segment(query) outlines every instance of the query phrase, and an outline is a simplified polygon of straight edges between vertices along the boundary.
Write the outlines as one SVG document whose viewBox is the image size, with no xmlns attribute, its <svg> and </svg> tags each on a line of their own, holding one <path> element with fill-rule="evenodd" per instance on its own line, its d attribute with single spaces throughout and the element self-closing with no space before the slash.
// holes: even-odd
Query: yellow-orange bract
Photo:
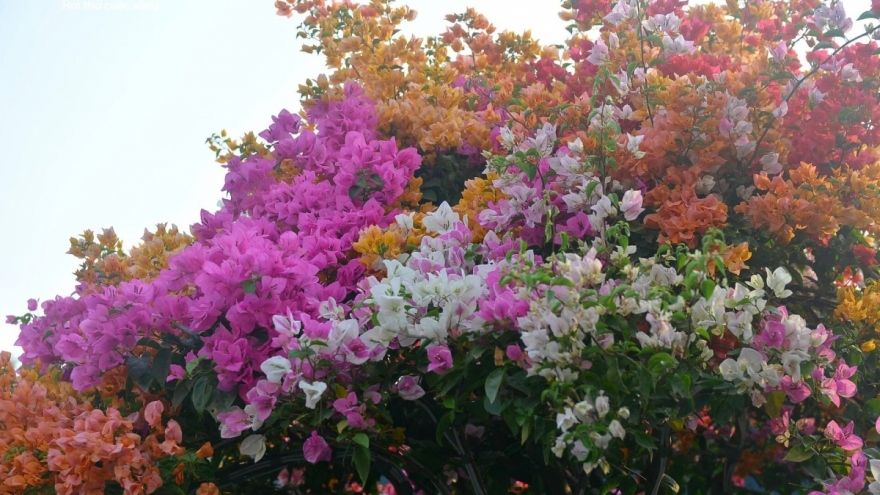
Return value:
<svg viewBox="0 0 880 495">
<path fill-rule="evenodd" d="M 113 228 L 104 229 L 102 234 L 95 235 L 91 230 L 86 230 L 80 238 L 70 238 L 71 246 L 68 253 L 83 260 L 80 268 L 76 273 L 77 280 L 92 286 L 117 285 L 122 282 L 134 279 L 148 281 L 157 276 L 162 269 L 167 267 L 168 258 L 194 241 L 190 235 L 180 232 L 174 224 L 169 230 L 166 224 L 157 224 L 155 232 L 145 231 L 140 244 L 132 249 L 127 256 Z"/>
</svg>

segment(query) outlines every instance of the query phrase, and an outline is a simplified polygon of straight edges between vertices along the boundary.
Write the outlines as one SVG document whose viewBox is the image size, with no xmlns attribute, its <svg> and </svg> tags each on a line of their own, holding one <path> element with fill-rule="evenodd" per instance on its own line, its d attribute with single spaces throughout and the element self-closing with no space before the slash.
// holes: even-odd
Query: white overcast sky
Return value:
<svg viewBox="0 0 880 495">
<path fill-rule="evenodd" d="M 66 253 L 69 238 L 83 231 L 113 226 L 128 248 L 137 243 L 145 228 L 166 221 L 186 229 L 198 219 L 201 208 L 212 209 L 220 198 L 224 174 L 203 142 L 211 133 L 227 128 L 233 136 L 264 129 L 281 108 L 297 109 L 297 85 L 323 71 L 320 57 L 302 54 L 295 36 L 297 20 L 275 16 L 271 0 L 0 0 L 0 136 L 4 137 L 0 171 L 0 222 L 5 240 L 0 245 L 0 316 L 25 313 L 27 298 L 47 299 L 72 293 L 77 260 Z M 474 6 L 500 29 L 531 30 L 542 42 L 561 43 L 567 33 L 557 15 L 559 2 L 552 0 L 412 0 L 405 2 L 420 12 L 408 31 L 421 36 L 441 33 L 447 24 L 443 17 Z M 0 349 L 13 350 L 18 328 L 0 323 Z M 856 16 L 869 5 L 869 0 L 844 0 L 848 12 Z"/>
</svg>

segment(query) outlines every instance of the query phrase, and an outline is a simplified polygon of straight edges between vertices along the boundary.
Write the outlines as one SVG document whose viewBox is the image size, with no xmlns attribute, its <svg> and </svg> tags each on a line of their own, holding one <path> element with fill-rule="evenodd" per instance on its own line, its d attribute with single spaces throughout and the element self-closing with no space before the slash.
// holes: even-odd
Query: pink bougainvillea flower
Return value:
<svg viewBox="0 0 880 495">
<path fill-rule="evenodd" d="M 524 354 L 521 348 L 517 345 L 511 345 L 507 346 L 505 353 L 508 358 L 515 361 L 523 358 Z"/>
<path fill-rule="evenodd" d="M 416 400 L 425 395 L 424 389 L 418 385 L 418 382 L 416 378 L 410 375 L 407 375 L 400 378 L 397 383 L 397 390 L 399 395 L 406 400 Z"/>
<path fill-rule="evenodd" d="M 850 422 L 845 428 L 841 429 L 836 421 L 832 420 L 827 425 L 824 432 L 825 437 L 834 441 L 837 445 L 846 450 L 851 450 L 859 448 L 863 445 L 862 439 L 858 436 L 853 434 L 854 422 Z"/>
<path fill-rule="evenodd" d="M 186 376 L 186 369 L 179 365 L 171 365 L 169 373 L 166 379 L 167 382 L 178 380 L 183 380 Z"/>
<path fill-rule="evenodd" d="M 444 374 L 452 369 L 453 363 L 451 352 L 446 345 L 436 345 L 428 347 L 427 352 L 430 363 L 427 369 L 438 374 Z"/>
<path fill-rule="evenodd" d="M 163 404 L 159 401 L 153 401 L 146 405 L 144 409 L 144 418 L 150 426 L 156 427 L 161 423 L 162 415 L 164 408 Z"/>
<path fill-rule="evenodd" d="M 780 385 L 793 403 L 797 403 L 801 402 L 811 395 L 811 389 L 804 381 L 796 382 L 793 381 L 790 376 L 786 376 L 780 381 Z"/>
<path fill-rule="evenodd" d="M 312 431 L 310 438 L 305 441 L 303 447 L 303 452 L 306 460 L 311 463 L 314 464 L 321 461 L 330 461 L 331 459 L 332 451 L 329 445 L 316 431 Z"/>
</svg>

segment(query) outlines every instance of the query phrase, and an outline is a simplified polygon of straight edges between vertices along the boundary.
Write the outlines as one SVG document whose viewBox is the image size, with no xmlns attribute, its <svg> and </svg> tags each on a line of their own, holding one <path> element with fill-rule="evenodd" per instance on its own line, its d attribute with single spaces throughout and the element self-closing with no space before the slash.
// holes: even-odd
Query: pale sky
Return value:
<svg viewBox="0 0 880 495">
<path fill-rule="evenodd" d="M 300 53 L 295 20 L 275 16 L 272 0 L 0 0 L 0 135 L 5 138 L 0 168 L 0 222 L 8 240 L 0 244 L 0 316 L 25 313 L 28 298 L 48 299 L 72 293 L 78 260 L 66 254 L 71 235 L 113 226 L 127 248 L 135 245 L 145 229 L 161 222 L 175 223 L 184 230 L 198 220 L 201 208 L 213 210 L 222 193 L 223 171 L 203 142 L 210 134 L 227 128 L 233 136 L 264 129 L 282 108 L 298 109 L 297 84 L 322 72 L 321 57 Z M 461 12 L 473 5 L 500 29 L 531 30 L 536 38 L 552 44 L 562 43 L 567 33 L 557 15 L 559 2 L 552 0 L 411 0 L 406 3 L 420 12 L 407 34 L 440 34 L 446 27 L 445 14 Z M 0 348 L 18 353 L 14 346 L 18 328 L 0 323 Z M 854 17 L 869 6 L 869 0 L 844 0 L 847 10 Z"/>
<path fill-rule="evenodd" d="M 322 72 L 321 57 L 300 53 L 295 20 L 276 16 L 272 0 L 0 0 L 0 136 L 5 136 L 4 155 L 0 161 L 0 219 L 7 241 L 0 244 L 0 316 L 25 313 L 27 298 L 47 299 L 72 293 L 78 260 L 66 254 L 71 235 L 112 226 L 128 248 L 137 243 L 145 228 L 166 221 L 186 229 L 198 219 L 201 208 L 213 210 L 222 193 L 223 171 L 203 142 L 212 133 L 227 128 L 233 136 L 264 129 L 282 108 L 298 109 L 297 85 Z M 547 1 L 547 9 L 536 12 L 534 0 L 477 1 L 451 0 L 415 0 L 408 3 L 420 13 L 412 29 L 421 35 L 441 33 L 447 25 L 444 14 L 464 11 L 468 4 L 475 5 L 498 26 L 518 30 L 531 29 L 539 37 L 560 44 L 566 35 L 554 1 Z M 13 350 L 18 328 L 0 323 L 0 349 Z"/>
</svg>

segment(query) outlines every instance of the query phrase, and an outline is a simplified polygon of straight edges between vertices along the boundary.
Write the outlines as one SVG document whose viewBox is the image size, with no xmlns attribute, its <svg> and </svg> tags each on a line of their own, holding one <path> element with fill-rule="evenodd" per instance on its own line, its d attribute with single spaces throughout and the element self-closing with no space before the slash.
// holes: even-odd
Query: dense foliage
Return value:
<svg viewBox="0 0 880 495">
<path fill-rule="evenodd" d="M 301 85 L 302 113 L 281 111 L 266 130 L 235 140 L 222 133 L 207 142 L 227 171 L 221 208 L 203 214 L 189 235 L 161 225 L 127 253 L 111 229 L 72 239 L 70 253 L 83 260 L 74 295 L 29 304 L 29 313 L 8 320 L 20 324 L 23 368 L 14 371 L 6 354 L 0 361 L 0 493 L 243 493 L 258 489 L 292 493 L 564 494 L 609 493 L 880 493 L 880 374 L 878 370 L 880 189 L 880 113 L 879 2 L 854 24 L 841 2 L 763 0 L 692 6 L 683 0 L 568 0 L 561 11 L 570 35 L 564 46 L 542 46 L 525 33 L 500 32 L 475 10 L 447 17 L 451 25 L 440 37 L 406 39 L 396 33 L 416 12 L 381 0 L 361 5 L 349 1 L 289 0 L 275 2 L 279 15 L 298 18 L 306 51 L 323 54 L 330 73 Z"/>
</svg>

